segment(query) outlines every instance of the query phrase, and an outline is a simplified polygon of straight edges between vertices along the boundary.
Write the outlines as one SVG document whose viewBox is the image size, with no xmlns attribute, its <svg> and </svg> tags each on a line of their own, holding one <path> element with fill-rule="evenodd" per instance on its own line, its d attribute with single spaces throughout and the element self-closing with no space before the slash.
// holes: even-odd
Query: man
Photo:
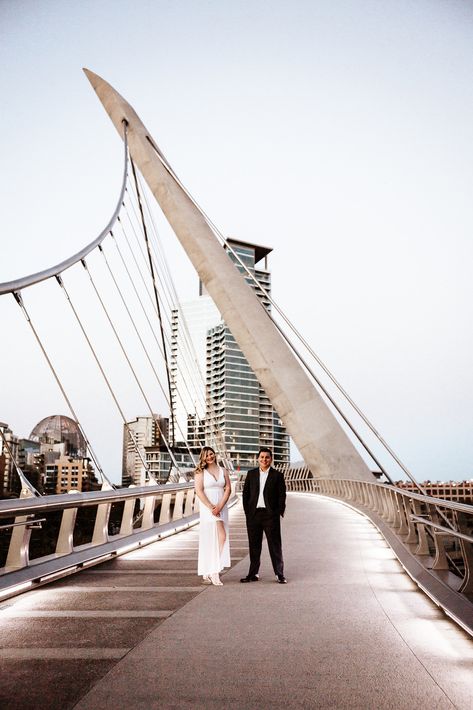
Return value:
<svg viewBox="0 0 473 710">
<path fill-rule="evenodd" d="M 246 518 L 250 557 L 250 566 L 248 575 L 240 580 L 243 583 L 259 581 L 259 572 L 263 533 L 265 533 L 272 564 L 277 582 L 281 584 L 287 583 L 284 573 L 281 541 L 280 518 L 284 516 L 286 496 L 286 488 L 283 473 L 271 467 L 272 453 L 269 448 L 261 447 L 258 453 L 259 468 L 249 470 L 246 477 L 243 490 L 243 502 Z"/>
</svg>

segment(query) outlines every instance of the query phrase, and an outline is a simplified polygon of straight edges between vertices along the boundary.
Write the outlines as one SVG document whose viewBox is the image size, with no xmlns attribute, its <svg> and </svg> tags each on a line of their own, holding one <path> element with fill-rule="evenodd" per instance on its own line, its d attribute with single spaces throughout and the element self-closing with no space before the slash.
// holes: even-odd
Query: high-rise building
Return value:
<svg viewBox="0 0 473 710">
<path fill-rule="evenodd" d="M 205 443 L 214 446 L 231 459 L 235 468 L 244 470 L 256 465 L 256 454 L 260 444 L 273 448 L 275 464 L 289 463 L 289 438 L 282 423 L 239 347 L 201 283 L 198 298 L 182 305 L 180 310 L 173 313 L 171 373 L 172 371 L 173 410 L 181 429 L 185 426 L 188 439 L 202 443 L 202 402 L 205 398 Z M 268 269 L 267 258 L 272 249 L 232 239 L 228 243 L 265 291 L 270 295 L 271 275 Z M 205 397 L 202 389 L 192 401 L 181 395 L 181 404 L 177 402 L 178 393 L 185 389 L 189 368 L 180 367 L 179 363 L 185 361 L 185 348 L 189 349 L 190 340 L 202 373 L 205 373 Z M 270 312 L 270 302 L 266 296 L 256 291 L 264 306 Z M 232 253 L 227 250 L 231 259 L 243 273 L 243 268 Z M 245 278 L 252 287 L 256 288 L 251 278 L 245 273 Z M 192 385 L 202 387 L 197 375 Z M 201 428 L 198 438 L 194 433 Z"/>
<path fill-rule="evenodd" d="M 0 436 L 0 497 L 4 497 L 13 491 L 16 474 L 13 461 L 17 459 L 18 447 L 18 440 L 9 427 L 8 424 L 0 422 L 0 426 L 3 436 Z"/>
<path fill-rule="evenodd" d="M 159 483 L 165 483 L 169 481 L 178 482 L 182 477 L 188 481 L 188 474 L 194 470 L 197 462 L 198 456 L 192 457 L 188 448 L 179 446 L 172 449 L 172 459 L 168 449 L 164 445 L 159 446 L 145 446 L 145 459 L 149 469 L 149 474 Z"/>
<path fill-rule="evenodd" d="M 164 437 L 167 441 L 169 437 L 169 419 L 156 414 L 155 416 L 139 416 L 134 420 L 124 424 L 123 435 L 122 464 L 122 485 L 134 484 L 140 486 L 146 483 L 146 447 L 161 448 L 164 444 Z"/>
<path fill-rule="evenodd" d="M 183 445 L 185 441 L 193 448 L 199 448 L 205 444 L 205 434 L 204 423 L 206 412 L 205 380 L 206 376 L 206 342 L 207 332 L 221 321 L 220 313 L 209 295 L 204 293 L 201 284 L 199 298 L 180 304 L 179 308 L 172 311 L 171 364 L 171 387 L 172 409 L 174 415 L 176 444 Z"/>
</svg>

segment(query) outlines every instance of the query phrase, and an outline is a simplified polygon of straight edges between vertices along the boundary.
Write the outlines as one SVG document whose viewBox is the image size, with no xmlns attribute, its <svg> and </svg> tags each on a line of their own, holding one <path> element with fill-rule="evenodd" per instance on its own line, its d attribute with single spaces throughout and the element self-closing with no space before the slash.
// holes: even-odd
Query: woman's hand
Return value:
<svg viewBox="0 0 473 710">
<path fill-rule="evenodd" d="M 221 509 L 218 505 L 214 505 L 211 510 L 212 510 L 212 514 L 217 517 L 220 517 L 220 513 Z"/>
</svg>

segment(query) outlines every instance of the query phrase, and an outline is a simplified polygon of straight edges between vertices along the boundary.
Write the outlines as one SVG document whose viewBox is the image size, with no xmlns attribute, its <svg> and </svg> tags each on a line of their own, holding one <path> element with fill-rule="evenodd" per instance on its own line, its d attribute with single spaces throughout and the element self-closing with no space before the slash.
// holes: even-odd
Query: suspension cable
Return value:
<svg viewBox="0 0 473 710">
<path fill-rule="evenodd" d="M 181 471 L 166 437 L 159 424 L 159 421 L 153 411 L 152 407 L 125 348 L 116 328 L 110 316 L 103 300 L 98 290 L 94 280 L 85 260 L 82 260 L 82 264 L 89 278 L 93 288 L 111 328 L 114 335 L 137 384 L 145 402 L 149 409 L 156 426 L 170 456 L 171 460 L 178 470 Z"/>
<path fill-rule="evenodd" d="M 130 157 L 131 166 L 135 183 L 136 191 L 140 212 L 143 231 L 148 254 L 149 266 L 151 273 L 152 281 L 160 326 L 163 347 L 165 358 L 165 364 L 167 376 L 170 403 L 172 399 L 171 388 L 171 378 L 168 359 L 162 319 L 160 302 L 156 282 L 154 267 L 150 249 L 146 222 L 144 216 L 134 162 Z M 170 407 L 171 441 L 173 446 L 175 442 L 174 429 L 174 415 L 172 406 Z"/>
<path fill-rule="evenodd" d="M 89 451 L 96 467 L 103 481 L 115 488 L 104 473 L 92 446 L 79 420 L 71 401 L 68 396 L 57 372 L 35 328 L 24 303 L 21 292 L 14 292 L 13 294 L 16 301 L 23 313 L 29 325 L 45 359 L 64 398 L 71 413 L 73 418 L 77 425 Z"/>
<path fill-rule="evenodd" d="M 6 449 L 12 462 L 18 476 L 20 480 L 22 487 L 27 488 L 35 496 L 40 497 L 41 494 L 38 491 L 28 479 L 18 464 L 15 456 L 9 442 L 5 436 L 2 425 L 0 427 L 0 435 L 3 441 L 3 445 Z"/>
<path fill-rule="evenodd" d="M 135 450 L 148 474 L 151 477 L 149 465 L 144 458 L 133 433 L 130 428 L 123 411 L 112 387 L 102 366 L 88 335 L 76 310 L 60 275 L 56 275 L 56 280 L 63 292 L 68 302 L 94 358 L 97 365 L 123 421 L 125 427 L 134 446 Z"/>
<path fill-rule="evenodd" d="M 157 314 L 156 305 L 148 289 L 147 284 L 130 243 L 122 220 L 119 219 L 121 230 L 131 254 L 140 277 L 154 312 Z M 132 278 L 125 259 L 116 241 L 122 262 L 132 284 L 132 286 L 139 300 L 144 313 L 149 323 L 149 319 L 141 299 L 138 294 L 135 282 Z M 198 389 L 193 377 L 190 375 L 189 380 L 193 387 L 197 399 L 201 398 L 204 411 L 206 406 L 205 401 L 205 393 L 201 394 Z M 162 348 L 157 339 L 154 328 L 150 325 L 154 337 L 161 355 L 164 360 L 164 354 Z M 195 398 L 191 395 L 187 381 L 187 378 L 183 378 L 184 386 L 191 401 Z M 199 369 L 198 374 L 202 379 L 205 388 L 205 382 L 203 381 L 202 374 Z M 165 314 L 169 325 L 169 320 L 166 311 Z M 167 336 L 165 332 L 166 341 L 170 344 Z M 127 214 L 128 220 L 131 222 L 129 215 Z M 179 395 L 181 400 L 182 402 L 182 395 Z M 188 374 L 191 374 L 187 368 Z M 147 270 L 149 274 L 149 266 Z"/>
<path fill-rule="evenodd" d="M 152 244 L 157 260 L 158 260 L 157 250 L 159 252 L 163 266 L 163 275 L 174 302 L 176 312 L 180 313 L 182 326 L 181 333 L 185 345 L 187 349 L 190 360 L 194 366 L 202 385 L 203 399 L 203 408 L 204 412 L 209 408 L 209 414 L 212 422 L 216 427 L 213 399 L 205 397 L 206 387 L 206 382 L 195 349 L 193 340 L 189 330 L 187 320 L 179 303 L 179 299 L 167 260 L 163 248 L 162 250 L 158 230 L 149 203 L 143 182 L 140 175 L 137 176 L 140 183 L 144 202 L 154 238 L 154 244 Z M 229 458 L 221 428 L 214 428 L 214 430 L 209 429 L 209 434 L 213 438 L 216 449 L 221 451 L 224 459 L 229 460 Z M 194 387 L 198 400 L 201 396 L 201 392 L 195 382 Z M 189 374 L 189 366 L 184 358 L 185 368 Z M 186 380 L 183 374 L 182 378 L 187 389 Z M 196 417 L 198 417 L 197 409 L 195 411 Z"/>
<path fill-rule="evenodd" d="M 162 164 L 181 188 L 203 217 L 214 234 L 218 237 L 220 241 L 236 259 L 247 275 L 255 284 L 260 292 L 267 298 L 296 336 L 318 363 L 336 387 L 357 413 L 407 476 L 420 491 L 425 494 L 425 491 L 415 478 L 360 409 L 340 384 L 328 368 L 312 349 L 274 300 L 257 280 L 228 242 L 220 231 L 182 183 L 153 140 L 147 135 L 148 141 L 155 151 Z M 309 371 L 313 378 L 313 372 Z M 297 352 L 294 346 L 293 351 Z"/>
<path fill-rule="evenodd" d="M 149 327 L 152 335 L 155 341 L 161 356 L 164 360 L 164 355 L 161 344 L 158 339 L 140 295 L 138 291 L 134 280 L 131 275 L 130 271 L 127 264 L 115 235 L 111 231 L 111 235 L 113 239 L 122 263 L 132 287 L 134 291 Z M 184 378 L 184 386 L 191 401 L 192 397 L 188 387 L 187 381 Z M 181 404 L 184 404 L 180 390 L 176 388 Z M 179 429 L 187 446 L 186 438 L 179 425 Z M 122 222 L 120 225 L 126 240 L 126 235 Z M 154 312 L 156 312 L 156 308 L 150 296 L 150 298 Z M 164 394 L 170 408 L 172 405 L 168 400 L 168 395 Z M 146 284 L 143 279 L 144 286 Z M 130 246 L 127 240 L 128 247 Z M 148 291 L 148 297 L 150 295 Z M 162 388 L 161 383 L 160 386 Z"/>
<path fill-rule="evenodd" d="M 103 257 L 111 278 L 115 286 L 138 339 L 162 393 L 165 398 L 168 405 L 171 409 L 171 404 L 167 399 L 167 395 L 156 370 L 153 363 L 152 359 L 137 327 L 135 320 L 132 315 L 122 292 L 105 253 L 102 246 L 98 247 Z M 179 432 L 182 436 L 189 454 L 194 465 L 196 464 L 193 454 L 180 427 L 179 428 Z M 86 268 L 88 272 L 90 277 L 90 271 Z"/>
</svg>

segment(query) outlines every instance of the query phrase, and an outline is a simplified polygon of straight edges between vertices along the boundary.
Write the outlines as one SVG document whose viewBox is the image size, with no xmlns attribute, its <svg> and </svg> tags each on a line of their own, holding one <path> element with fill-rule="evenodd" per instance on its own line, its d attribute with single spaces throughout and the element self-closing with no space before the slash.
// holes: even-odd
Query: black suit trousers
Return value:
<svg viewBox="0 0 473 710">
<path fill-rule="evenodd" d="M 262 547 L 263 532 L 266 536 L 267 542 L 274 573 L 277 575 L 283 575 L 283 563 L 281 535 L 280 517 L 278 513 L 271 512 L 266 509 L 259 509 L 257 508 L 254 513 L 246 515 L 246 519 L 249 545 L 250 560 L 249 577 L 258 574 Z"/>
</svg>

